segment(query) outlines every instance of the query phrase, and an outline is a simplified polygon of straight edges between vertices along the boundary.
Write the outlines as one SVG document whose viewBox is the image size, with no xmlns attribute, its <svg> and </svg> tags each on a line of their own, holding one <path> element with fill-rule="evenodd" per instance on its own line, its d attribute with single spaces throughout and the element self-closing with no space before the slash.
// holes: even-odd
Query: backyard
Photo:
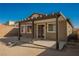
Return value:
<svg viewBox="0 0 79 59">
<path fill-rule="evenodd" d="M 10 38 L 11 40 L 14 39 L 18 39 L 15 37 L 10 37 L 6 38 L 1 38 L 0 41 L 0 55 L 3 56 L 43 56 L 41 55 L 46 56 L 63 56 L 61 55 L 65 56 L 74 55 L 78 56 L 79 54 L 79 45 L 66 45 L 66 48 L 65 46 L 63 50 L 57 50 L 53 48 L 55 44 L 55 41 L 46 41 L 42 40 L 44 41 L 40 40 L 34 41 L 33 43 L 29 44 L 30 43 L 25 43 L 17 44 L 17 45 L 12 47 L 8 46 L 6 46 L 6 40 L 7 42 Z"/>
</svg>

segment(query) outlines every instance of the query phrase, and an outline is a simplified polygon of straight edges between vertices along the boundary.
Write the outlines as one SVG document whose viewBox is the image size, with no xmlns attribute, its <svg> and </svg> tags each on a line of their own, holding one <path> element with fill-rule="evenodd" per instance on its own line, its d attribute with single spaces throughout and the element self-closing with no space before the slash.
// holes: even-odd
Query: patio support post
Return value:
<svg viewBox="0 0 79 59">
<path fill-rule="evenodd" d="M 20 21 L 18 25 L 19 29 L 18 27 L 19 31 L 18 29 L 18 40 L 20 40 L 20 35 L 21 37 L 20 32 Z"/>
<path fill-rule="evenodd" d="M 32 40 L 34 37 L 34 20 L 32 20 Z"/>
<path fill-rule="evenodd" d="M 56 49 L 59 50 L 59 46 L 58 35 L 58 14 L 56 14 Z"/>
</svg>

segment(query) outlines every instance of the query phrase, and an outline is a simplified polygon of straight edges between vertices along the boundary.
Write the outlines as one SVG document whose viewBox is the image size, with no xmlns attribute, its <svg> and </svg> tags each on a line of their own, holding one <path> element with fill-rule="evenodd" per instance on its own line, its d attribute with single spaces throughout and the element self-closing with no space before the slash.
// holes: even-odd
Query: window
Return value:
<svg viewBox="0 0 79 59">
<path fill-rule="evenodd" d="M 48 32 L 55 32 L 56 30 L 56 24 L 48 24 Z"/>
<path fill-rule="evenodd" d="M 25 25 L 21 26 L 21 33 L 25 33 L 25 26 L 23 26 Z"/>
<path fill-rule="evenodd" d="M 32 26 L 27 26 L 27 29 L 26 33 L 32 33 Z"/>
<path fill-rule="evenodd" d="M 30 25 L 22 25 L 21 28 L 21 33 L 32 33 L 32 26 Z"/>
</svg>

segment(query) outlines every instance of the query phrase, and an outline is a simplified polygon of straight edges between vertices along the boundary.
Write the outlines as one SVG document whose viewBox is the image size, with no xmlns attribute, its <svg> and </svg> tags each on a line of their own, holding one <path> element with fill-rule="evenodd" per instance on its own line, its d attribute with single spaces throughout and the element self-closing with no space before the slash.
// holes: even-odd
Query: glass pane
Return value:
<svg viewBox="0 0 79 59">
<path fill-rule="evenodd" d="M 53 31 L 56 31 L 56 25 L 53 25 Z"/>
<path fill-rule="evenodd" d="M 32 26 L 27 26 L 27 32 L 32 33 Z"/>
<path fill-rule="evenodd" d="M 49 24 L 48 27 L 48 31 L 53 31 L 53 24 Z"/>
<path fill-rule="evenodd" d="M 25 33 L 25 26 L 21 26 L 21 32 L 24 33 Z"/>
<path fill-rule="evenodd" d="M 23 32 L 23 26 L 21 26 L 21 32 Z"/>
<path fill-rule="evenodd" d="M 48 31 L 56 31 L 56 25 L 54 24 L 49 24 L 48 27 Z"/>
</svg>

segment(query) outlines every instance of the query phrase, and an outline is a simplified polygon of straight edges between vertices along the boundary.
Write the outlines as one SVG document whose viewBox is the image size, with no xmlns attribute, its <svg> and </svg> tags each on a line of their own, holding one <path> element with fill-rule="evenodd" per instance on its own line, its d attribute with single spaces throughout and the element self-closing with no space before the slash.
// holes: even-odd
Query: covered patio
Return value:
<svg viewBox="0 0 79 59">
<path fill-rule="evenodd" d="M 38 19 L 34 18 L 33 19 L 28 19 L 28 20 L 21 21 L 19 22 L 19 33 L 18 33 L 18 39 L 19 41 L 23 40 L 23 38 L 25 38 L 24 41 L 25 39 L 28 39 L 30 43 L 31 42 L 31 45 L 32 43 L 36 42 L 36 39 L 34 38 L 35 34 L 34 33 L 35 32 L 34 29 L 36 28 L 34 27 L 34 21 Z M 56 39 L 55 40 L 49 40 L 48 38 L 47 40 L 42 40 L 40 39 L 40 40 L 37 40 L 37 42 L 41 41 L 40 45 L 45 45 L 46 46 L 47 45 L 48 46 L 49 45 L 49 46 L 52 45 L 52 47 L 51 48 L 54 48 L 54 49 L 61 50 L 64 46 L 66 44 L 66 41 L 61 41 L 61 40 L 60 41 L 58 37 L 60 35 L 58 34 L 58 18 L 60 14 L 59 13 L 55 13 L 54 17 L 56 18 L 56 35 L 55 35 L 56 37 L 55 37 Z M 32 27 L 32 35 L 29 35 L 31 38 L 29 39 L 29 38 L 27 38 L 27 35 L 25 34 L 25 37 L 22 37 L 22 35 L 21 35 L 21 23 L 24 22 L 27 25 L 25 22 L 27 22 L 27 23 L 30 22 L 31 23 L 31 27 Z M 52 16 L 49 16 L 47 18 L 51 18 Z M 52 42 L 49 44 L 49 43 L 45 43 L 45 42 Z M 43 38 L 43 36 L 41 36 Z M 40 18 L 39 18 L 40 19 Z M 44 19 L 45 19 L 45 18 Z M 41 29 L 40 30 L 41 30 Z M 39 33 L 38 33 L 39 34 Z M 53 45 L 52 45 L 53 44 Z"/>
<path fill-rule="evenodd" d="M 22 40 L 18 41 L 18 37 L 1 37 L 0 40 L 0 44 L 10 47 L 16 47 L 17 46 L 30 48 L 43 49 L 56 49 L 56 41 L 44 40 L 35 40 L 34 38 L 33 42 L 31 38 L 27 38 L 21 37 L 20 39 Z M 62 50 L 63 48 L 63 44 L 64 46 L 65 42 L 60 42 L 59 46 L 59 50 Z M 8 45 L 6 45 L 10 42 L 14 42 L 12 46 Z"/>
</svg>

